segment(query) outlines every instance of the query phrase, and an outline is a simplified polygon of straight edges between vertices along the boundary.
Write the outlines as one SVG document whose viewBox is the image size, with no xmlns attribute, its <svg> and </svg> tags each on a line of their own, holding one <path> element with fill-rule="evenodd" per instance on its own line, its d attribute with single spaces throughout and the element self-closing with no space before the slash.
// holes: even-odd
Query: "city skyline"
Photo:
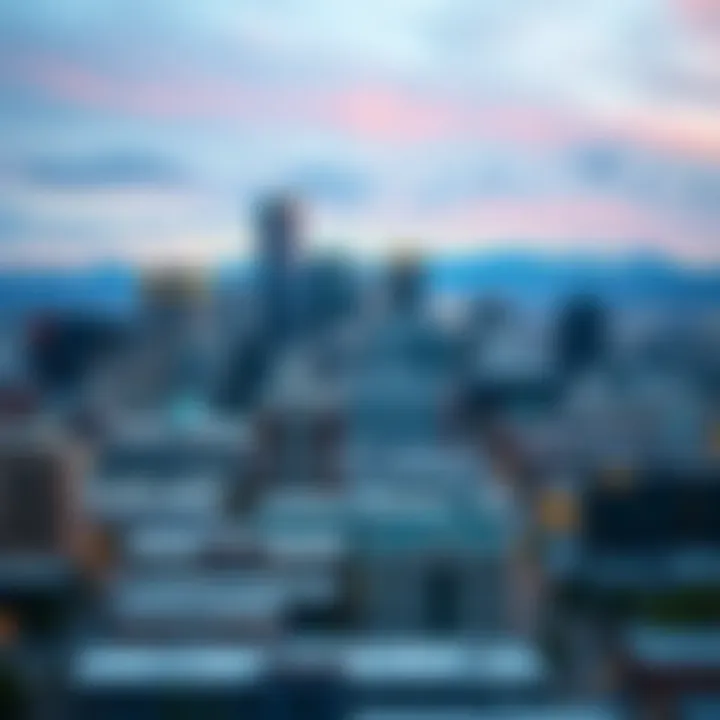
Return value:
<svg viewBox="0 0 720 720">
<path fill-rule="evenodd" d="M 308 207 L 308 233 L 313 243 L 367 258 L 385 252 L 396 238 L 413 238 L 421 250 L 437 253 L 513 249 L 591 253 L 653 251 L 688 260 L 716 261 L 720 190 L 720 7 L 714 0 L 503 0 L 374 0 L 362 4 L 316 0 L 172 2 L 165 0 L 120 2 L 31 0 L 0 5 L 0 238 L 3 263 L 57 264 L 101 260 L 193 259 L 204 263 L 246 257 L 252 252 L 252 202 L 267 189 L 284 188 L 299 195 Z"/>
</svg>

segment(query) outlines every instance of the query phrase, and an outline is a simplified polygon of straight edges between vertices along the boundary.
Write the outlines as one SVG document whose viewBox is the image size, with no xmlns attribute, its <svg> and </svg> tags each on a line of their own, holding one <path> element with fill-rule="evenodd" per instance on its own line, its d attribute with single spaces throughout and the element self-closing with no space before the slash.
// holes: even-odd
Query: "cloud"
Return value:
<svg viewBox="0 0 720 720">
<path fill-rule="evenodd" d="M 102 238 L 107 229 L 105 225 L 92 226 L 76 218 L 70 218 L 35 212 L 29 212 L 27 208 L 21 208 L 3 203 L 0 207 L 0 239 L 6 252 L 11 248 L 22 250 L 27 247 L 29 248 L 41 241 L 57 248 L 64 242 L 79 243 L 86 248 Z"/>
<path fill-rule="evenodd" d="M 362 172 L 333 164 L 315 164 L 297 168 L 289 173 L 286 184 L 303 198 L 309 201 L 344 207 L 358 205 L 369 199 L 372 195 L 372 187 L 371 180 Z"/>
<path fill-rule="evenodd" d="M 166 157 L 147 152 L 131 151 L 113 151 L 85 156 L 51 156 L 31 158 L 20 164 L 16 169 L 17 174 L 21 180 L 35 186 L 57 189 L 74 189 L 85 190 L 142 186 L 149 186 L 170 188 L 185 185 L 187 176 L 177 163 Z"/>
<path fill-rule="evenodd" d="M 342 134 L 348 138 L 383 143 L 405 144 L 441 140 L 453 141 L 459 137 L 471 142 L 483 138 L 506 139 L 529 144 L 562 143 L 589 131 L 588 122 L 571 111 L 525 102 L 508 103 L 477 101 L 462 92 L 447 92 L 377 79 L 304 87 L 294 84 L 268 86 L 200 75 L 173 75 L 164 80 L 135 80 L 107 75 L 55 58 L 36 58 L 26 66 L 25 83 L 41 96 L 66 106 L 154 123 L 183 124 L 220 124 L 249 130 L 263 128 L 266 134 L 297 133 L 313 127 Z"/>
<path fill-rule="evenodd" d="M 269 0 L 63 0 L 28 0 L 0 4 L 0 158 L 4 198 L 9 184 L 23 182 L 22 217 L 0 216 L 0 232 L 46 243 L 74 228 L 97 243 L 144 251 L 151 236 L 161 249 L 232 246 L 239 207 L 268 182 L 287 183 L 337 220 L 334 235 L 350 237 L 361 252 L 365 227 L 379 228 L 377 234 L 413 228 L 441 243 L 448 235 L 463 243 L 497 234 L 518 239 L 523 233 L 593 235 L 607 222 L 619 238 L 645 228 L 652 236 L 671 212 L 673 233 L 703 238 L 716 203 L 713 168 L 720 167 L 720 124 L 713 43 L 700 44 L 718 4 L 713 0 L 455 0 Z M 431 223 L 423 213 L 430 208 L 437 214 Z M 206 234 L 223 240 L 203 244 Z"/>
<path fill-rule="evenodd" d="M 13 207 L 8 207 L 0 204 L 0 242 L 5 242 L 19 240 L 25 235 L 29 226 L 28 219 L 21 214 Z"/>
<path fill-rule="evenodd" d="M 706 29 L 709 27 L 715 30 L 720 30 L 720 4 L 715 0 L 673 0 L 683 17 L 694 26 L 700 29 Z"/>
</svg>

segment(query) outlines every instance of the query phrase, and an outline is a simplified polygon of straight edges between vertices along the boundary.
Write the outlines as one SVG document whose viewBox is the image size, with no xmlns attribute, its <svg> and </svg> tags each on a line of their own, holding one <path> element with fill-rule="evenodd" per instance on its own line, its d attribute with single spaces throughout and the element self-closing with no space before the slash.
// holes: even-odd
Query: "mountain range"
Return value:
<svg viewBox="0 0 720 720">
<path fill-rule="evenodd" d="M 493 253 L 433 258 L 427 262 L 427 278 L 432 291 L 448 295 L 505 297 L 519 302 L 542 303 L 580 292 L 598 294 L 612 304 L 623 305 L 640 303 L 667 304 L 676 309 L 699 307 L 712 303 L 720 303 L 720 266 L 692 267 L 679 264 L 661 256 L 641 255 L 611 259 L 518 253 Z M 126 312 L 132 309 L 140 296 L 140 271 L 129 265 L 109 264 L 77 269 L 24 269 L 6 268 L 0 271 L 0 313 L 5 317 L 49 308 L 66 309 L 92 309 L 113 312 Z M 217 287 L 248 284 L 253 266 L 236 264 L 215 268 L 211 274 Z M 380 264 L 365 267 L 371 278 L 380 270 Z"/>
</svg>

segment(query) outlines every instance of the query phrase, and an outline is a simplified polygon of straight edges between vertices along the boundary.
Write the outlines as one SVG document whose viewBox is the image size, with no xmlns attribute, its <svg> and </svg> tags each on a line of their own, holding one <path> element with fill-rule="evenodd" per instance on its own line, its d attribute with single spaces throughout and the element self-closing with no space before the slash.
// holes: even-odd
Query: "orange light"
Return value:
<svg viewBox="0 0 720 720">
<path fill-rule="evenodd" d="M 12 644 L 16 639 L 19 634 L 19 623 L 14 613 L 4 610 L 0 610 L 0 645 L 5 646 Z"/>
<path fill-rule="evenodd" d="M 709 445 L 711 453 L 715 457 L 720 457 L 720 422 L 712 428 L 709 439 Z"/>
<path fill-rule="evenodd" d="M 631 468 L 624 466 L 610 467 L 604 474 L 603 479 L 603 485 L 611 489 L 620 491 L 630 489 L 633 484 L 633 474 Z"/>
<path fill-rule="evenodd" d="M 569 492 L 551 491 L 542 500 L 540 506 L 540 523 L 543 528 L 552 532 L 568 532 L 576 529 L 579 524 L 579 515 L 576 501 Z"/>
<path fill-rule="evenodd" d="M 87 571 L 96 576 L 103 576 L 113 569 L 114 561 L 114 549 L 112 539 L 108 532 L 102 528 L 93 528 L 87 532 L 85 539 L 83 555 L 83 562 Z"/>
</svg>

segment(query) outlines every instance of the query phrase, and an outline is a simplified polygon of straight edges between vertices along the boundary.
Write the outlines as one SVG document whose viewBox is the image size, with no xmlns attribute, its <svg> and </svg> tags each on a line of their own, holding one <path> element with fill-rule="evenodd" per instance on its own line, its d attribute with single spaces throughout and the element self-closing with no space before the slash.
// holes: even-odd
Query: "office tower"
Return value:
<svg viewBox="0 0 720 720">
<path fill-rule="evenodd" d="M 509 530 L 512 517 L 510 508 L 487 507 L 495 502 L 481 492 L 469 491 L 452 498 L 443 497 L 441 492 L 386 487 L 356 493 L 352 531 L 355 538 L 354 557 L 356 622 L 367 631 L 391 634 L 416 633 L 453 638 L 469 633 L 506 632 L 510 626 L 511 539 Z"/>
<path fill-rule="evenodd" d="M 358 287 L 352 266 L 341 258 L 329 256 L 314 257 L 302 267 L 300 283 L 300 301 L 302 308 L 302 328 L 304 334 L 315 335 L 333 330 L 357 308 Z"/>
<path fill-rule="evenodd" d="M 28 720 L 34 716 L 33 710 L 32 687 L 26 675 L 10 657 L 1 657 L 0 662 L 0 717 L 16 720 Z"/>
<path fill-rule="evenodd" d="M 78 720 L 97 720 L 101 718 L 211 718 L 215 720 L 226 720 L 242 718 L 283 717 L 266 708 L 268 649 L 234 644 L 219 646 L 214 643 L 183 643 L 172 645 L 125 642 L 83 643 L 69 660 L 69 707 L 66 716 Z"/>
<path fill-rule="evenodd" d="M 138 363 L 138 374 L 148 395 L 155 399 L 163 401 L 180 396 L 204 394 L 208 385 L 211 364 L 206 347 L 205 337 L 211 327 L 211 306 L 207 279 L 199 271 L 187 268 L 165 267 L 147 274 L 143 279 L 143 310 L 140 337 L 136 350 L 141 359 Z"/>
<path fill-rule="evenodd" d="M 77 610 L 77 571 L 85 537 L 85 528 L 80 485 L 84 469 L 81 455 L 65 438 L 44 432 L 17 431 L 0 435 L 0 602 L 8 615 L 8 621 L 17 623 L 20 637 L 58 638 L 68 631 Z"/>
<path fill-rule="evenodd" d="M 616 653 L 620 690 L 634 716 L 661 720 L 665 718 L 716 718 L 720 716 L 720 663 L 714 651 L 720 641 L 716 626 L 692 626 L 660 627 L 648 625 L 629 628 L 625 634 Z"/>
<path fill-rule="evenodd" d="M 265 401 L 258 417 L 257 461 L 267 481 L 284 483 L 334 486 L 339 482 L 341 449 L 344 441 L 344 415 L 341 406 L 331 388 L 325 386 L 309 377 L 303 377 L 283 388 L 279 382 Z"/>
<path fill-rule="evenodd" d="M 295 296 L 297 290 L 296 283 L 296 264 L 298 249 L 298 213 L 296 204 L 290 198 L 274 197 L 263 202 L 257 211 L 258 261 L 257 295 L 260 324 L 271 343 L 275 346 L 284 344 L 293 334 L 296 309 Z"/>
<path fill-rule="evenodd" d="M 271 349 L 265 335 L 256 328 L 245 333 L 231 342 L 225 369 L 220 372 L 215 395 L 215 404 L 223 409 L 231 411 L 246 410 L 255 404 L 262 393 L 268 378 L 268 365 Z"/>
<path fill-rule="evenodd" d="M 148 272 L 141 278 L 143 319 L 153 330 L 164 329 L 168 331 L 184 327 L 197 312 L 206 298 L 207 290 L 205 279 L 197 272 L 189 269 L 165 267 Z"/>
<path fill-rule="evenodd" d="M 37 318 L 30 326 L 26 345 L 28 363 L 32 377 L 41 390 L 53 393 L 71 392 L 78 388 L 93 370 L 123 345 L 124 329 L 120 323 L 109 318 L 76 312 L 55 312 Z"/>
<path fill-rule="evenodd" d="M 5 558 L 35 556 L 55 556 L 68 558 L 77 552 L 82 528 L 80 504 L 81 457 L 63 438 L 29 432 L 25 433 L 6 433 L 0 440 L 0 552 Z"/>
<path fill-rule="evenodd" d="M 397 311 L 386 316 L 370 332 L 360 353 L 361 361 L 348 391 L 349 409 L 349 429 L 354 441 L 379 447 L 391 448 L 421 446 L 442 442 L 448 429 L 448 412 L 455 389 L 457 356 L 455 338 L 441 326 L 420 312 L 406 311 L 415 305 L 402 302 Z"/>
<path fill-rule="evenodd" d="M 411 254 L 403 254 L 392 259 L 388 271 L 387 289 L 391 306 L 395 311 L 412 313 L 421 309 L 424 297 L 425 271 L 421 259 Z"/>
<path fill-rule="evenodd" d="M 573 374 L 595 366 L 606 358 L 609 339 L 607 311 L 604 307 L 601 299 L 590 296 L 578 296 L 569 300 L 561 310 L 556 330 L 557 355 L 561 371 Z"/>
</svg>

